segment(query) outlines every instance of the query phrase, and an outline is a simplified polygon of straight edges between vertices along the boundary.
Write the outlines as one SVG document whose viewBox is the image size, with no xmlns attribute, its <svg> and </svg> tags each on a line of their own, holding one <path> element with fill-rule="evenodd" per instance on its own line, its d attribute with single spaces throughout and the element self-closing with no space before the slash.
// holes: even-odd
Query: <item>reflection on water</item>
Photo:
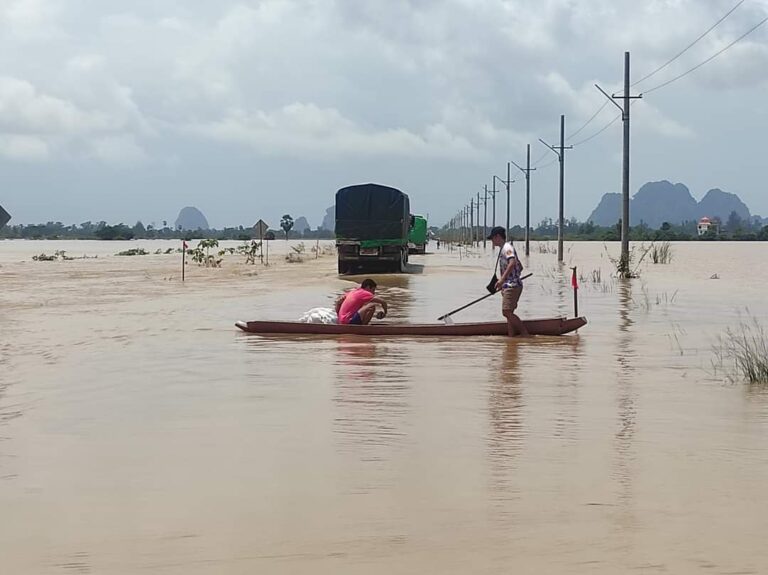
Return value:
<svg viewBox="0 0 768 575">
<path fill-rule="evenodd" d="M 635 520 L 632 510 L 633 500 L 633 485 L 635 454 L 633 445 L 636 428 L 636 394 L 634 388 L 634 379 L 636 352 L 633 341 L 634 337 L 633 328 L 635 322 L 632 318 L 633 301 L 632 296 L 632 280 L 625 279 L 618 282 L 618 299 L 619 331 L 616 339 L 617 379 L 616 399 L 618 415 L 618 429 L 615 436 L 615 475 L 618 486 L 618 497 L 623 513 L 620 519 L 626 526 L 631 526 Z"/>
<path fill-rule="evenodd" d="M 501 351 L 501 362 L 490 370 L 490 383 L 488 399 L 489 430 L 487 447 L 490 470 L 491 499 L 497 503 L 500 520 L 505 520 L 506 516 L 504 503 L 519 496 L 519 490 L 514 487 L 513 477 L 516 458 L 523 449 L 525 437 L 524 412 L 525 405 L 521 379 L 520 354 L 520 340 L 510 339 L 500 343 Z"/>
<path fill-rule="evenodd" d="M 389 458 L 388 449 L 395 448 L 407 433 L 408 398 L 412 382 L 406 371 L 409 359 L 402 346 L 391 342 L 383 342 L 368 338 L 350 336 L 336 338 L 334 342 L 336 351 L 333 401 L 335 410 L 333 431 L 340 438 L 340 447 L 355 451 L 361 460 L 383 461 Z"/>
</svg>

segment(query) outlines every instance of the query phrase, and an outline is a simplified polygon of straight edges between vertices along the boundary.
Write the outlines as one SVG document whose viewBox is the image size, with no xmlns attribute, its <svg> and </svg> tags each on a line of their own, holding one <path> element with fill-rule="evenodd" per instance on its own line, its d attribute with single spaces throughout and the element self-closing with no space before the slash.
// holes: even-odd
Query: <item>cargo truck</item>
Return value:
<svg viewBox="0 0 768 575">
<path fill-rule="evenodd" d="M 417 215 L 411 215 L 411 226 L 409 231 L 408 244 L 408 249 L 410 254 L 425 254 L 428 237 L 428 230 L 427 221 L 423 216 Z"/>
<path fill-rule="evenodd" d="M 408 195 L 394 188 L 377 184 L 370 183 L 345 187 L 337 191 L 335 207 L 336 216 L 335 227 L 336 243 L 338 254 L 338 270 L 339 274 L 361 273 L 378 271 L 385 272 L 404 272 L 408 261 L 408 237 L 410 226 L 410 207 Z"/>
</svg>

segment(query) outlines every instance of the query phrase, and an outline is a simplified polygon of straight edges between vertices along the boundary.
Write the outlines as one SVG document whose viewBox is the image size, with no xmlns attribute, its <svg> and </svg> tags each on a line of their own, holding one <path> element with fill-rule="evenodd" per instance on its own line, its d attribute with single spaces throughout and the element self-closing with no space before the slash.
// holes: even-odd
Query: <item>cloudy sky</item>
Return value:
<svg viewBox="0 0 768 575">
<path fill-rule="evenodd" d="M 606 100 L 592 85 L 615 91 L 621 89 L 624 50 L 631 52 L 633 82 L 673 57 L 736 5 L 737 0 L 258 0 L 202 2 L 175 0 L 0 0 L 0 201 L 17 223 L 102 221 L 130 223 L 173 221 L 181 208 L 192 204 L 203 211 L 212 226 L 251 225 L 260 217 L 275 226 L 283 213 L 306 217 L 316 227 L 339 186 L 371 181 L 392 185 L 409 193 L 414 212 L 428 213 L 432 223 L 442 224 L 497 175 L 505 178 L 508 159 L 523 165 L 527 143 L 539 168 L 532 178 L 532 218 L 556 217 L 558 165 L 538 138 L 557 143 L 560 114 L 565 114 L 568 143 L 576 144 L 607 125 L 619 111 L 610 103 L 584 130 L 574 134 Z M 768 24 L 695 72 L 649 95 L 632 107 L 632 192 L 649 179 L 686 183 L 697 200 L 713 186 L 738 194 L 756 214 L 768 215 L 764 153 L 768 108 Z M 605 192 L 621 191 L 621 122 L 566 154 L 566 215 L 585 219 Z M 768 16 L 768 0 L 746 0 L 724 22 L 671 65 L 633 89 L 646 91 L 702 62 Z M 523 222 L 523 184 L 512 185 L 512 222 Z"/>
</svg>

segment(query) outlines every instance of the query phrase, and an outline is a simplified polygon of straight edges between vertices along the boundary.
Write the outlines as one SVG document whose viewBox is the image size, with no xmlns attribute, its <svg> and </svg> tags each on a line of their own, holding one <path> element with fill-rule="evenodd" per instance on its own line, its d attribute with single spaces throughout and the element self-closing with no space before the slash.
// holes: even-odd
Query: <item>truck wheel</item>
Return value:
<svg viewBox="0 0 768 575">
<path fill-rule="evenodd" d="M 339 275 L 343 275 L 348 274 L 350 270 L 350 266 L 347 262 L 340 260 L 338 262 L 338 273 Z"/>
<path fill-rule="evenodd" d="M 404 274 L 407 270 L 408 255 L 408 251 L 406 248 L 402 253 L 401 261 L 400 262 L 398 271 Z"/>
</svg>

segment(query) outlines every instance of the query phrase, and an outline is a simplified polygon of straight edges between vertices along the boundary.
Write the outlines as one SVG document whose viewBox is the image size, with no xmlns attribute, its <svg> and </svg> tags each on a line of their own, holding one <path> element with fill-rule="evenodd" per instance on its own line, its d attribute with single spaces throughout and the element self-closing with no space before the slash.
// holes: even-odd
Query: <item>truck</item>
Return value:
<svg viewBox="0 0 768 575">
<path fill-rule="evenodd" d="M 411 215 L 411 224 L 408 239 L 408 250 L 410 254 L 425 254 L 428 237 L 428 230 L 427 221 L 422 215 Z"/>
<path fill-rule="evenodd" d="M 410 204 L 408 195 L 397 189 L 379 184 L 369 183 L 349 186 L 339 189 L 336 194 L 335 211 L 335 231 L 339 274 L 362 273 L 369 271 L 402 272 L 406 270 L 408 259 L 408 237 L 410 226 Z"/>
</svg>

